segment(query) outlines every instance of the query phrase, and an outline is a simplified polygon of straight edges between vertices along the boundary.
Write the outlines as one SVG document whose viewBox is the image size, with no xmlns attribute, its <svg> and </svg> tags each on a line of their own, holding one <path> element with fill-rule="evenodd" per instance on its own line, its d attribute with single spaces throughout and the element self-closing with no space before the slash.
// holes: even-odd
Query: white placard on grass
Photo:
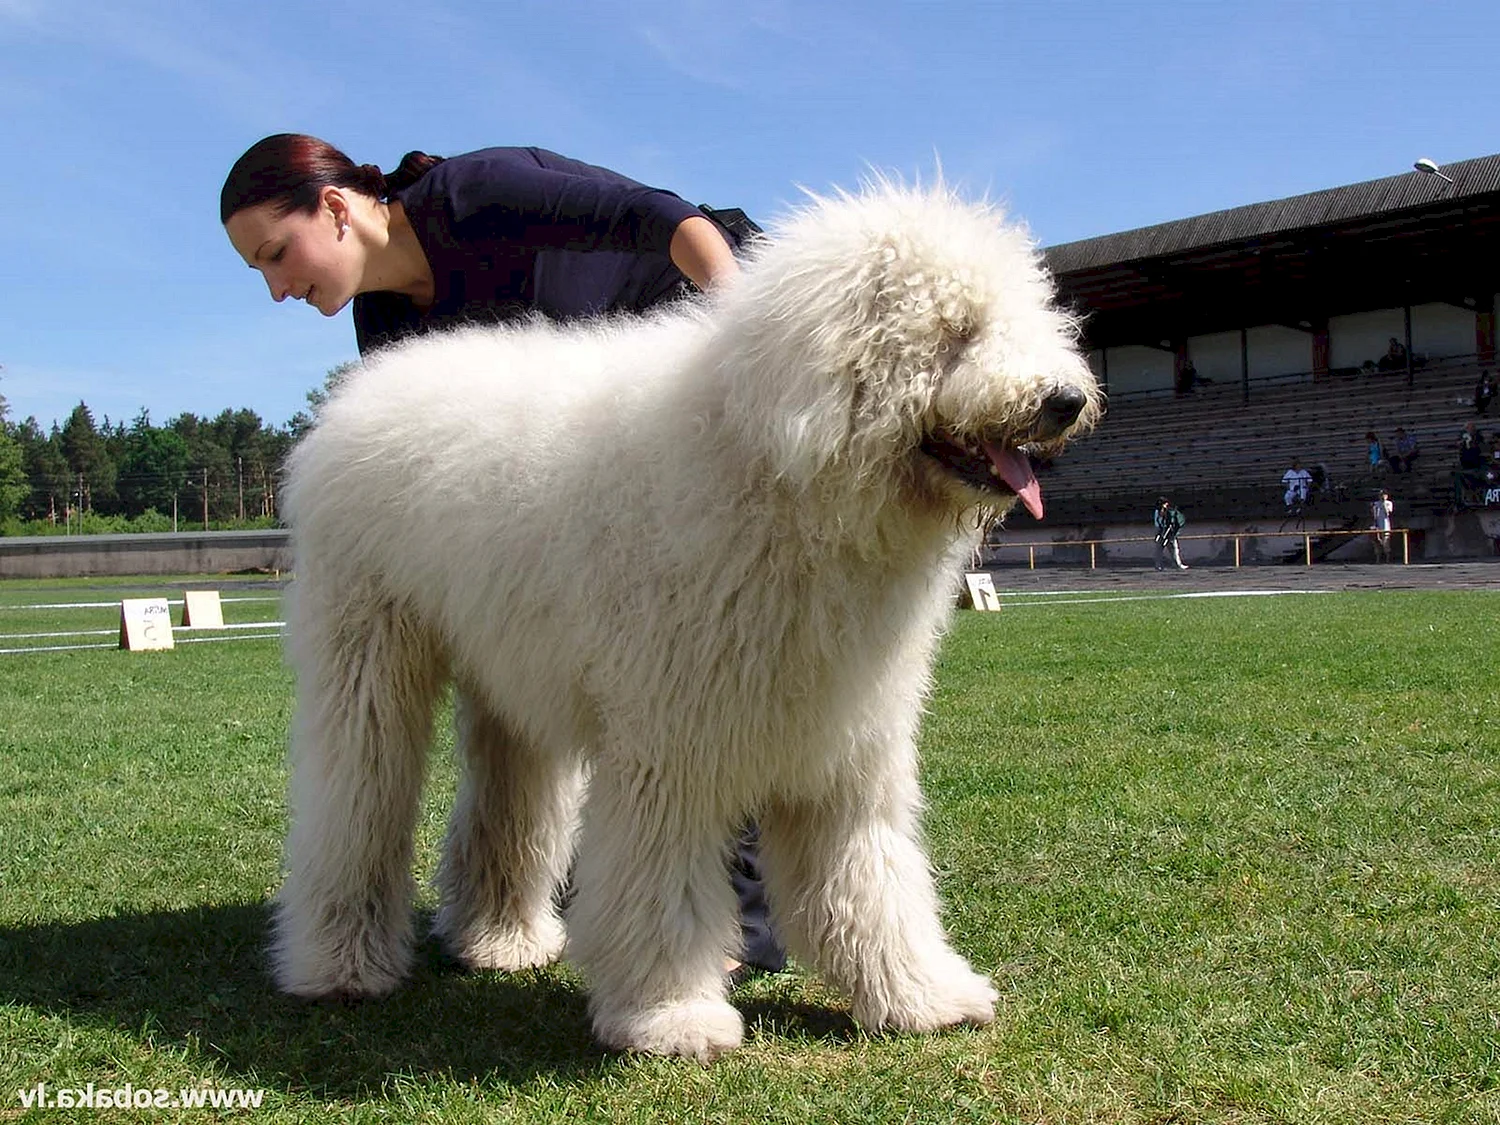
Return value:
<svg viewBox="0 0 1500 1125">
<path fill-rule="evenodd" d="M 223 628 L 224 624 L 220 594 L 217 590 L 194 591 L 185 591 L 181 623 L 182 627 L 201 628 Z"/>
<path fill-rule="evenodd" d="M 987 572 L 968 572 L 965 577 L 971 604 L 974 610 L 999 612 L 1002 608 L 999 596 L 994 588 L 992 575 Z"/>
<path fill-rule="evenodd" d="M 120 602 L 121 610 L 119 644 L 122 649 L 140 651 L 170 649 L 174 648 L 170 608 L 166 597 L 143 599 L 125 599 Z"/>
</svg>

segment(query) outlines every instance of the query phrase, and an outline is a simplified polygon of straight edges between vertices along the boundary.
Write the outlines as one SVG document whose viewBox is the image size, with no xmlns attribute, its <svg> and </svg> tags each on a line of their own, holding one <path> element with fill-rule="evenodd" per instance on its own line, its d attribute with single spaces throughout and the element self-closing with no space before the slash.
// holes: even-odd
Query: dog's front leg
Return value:
<svg viewBox="0 0 1500 1125">
<path fill-rule="evenodd" d="M 920 795 L 916 783 L 914 750 L 904 746 L 868 756 L 866 770 L 849 769 L 820 801 L 774 800 L 761 816 L 762 860 L 773 914 L 791 950 L 852 997 L 854 1017 L 867 1028 L 926 1032 L 961 1023 L 989 1023 L 998 997 L 988 978 L 976 973 L 949 944 L 941 925 L 933 876 L 919 840 Z"/>
<path fill-rule="evenodd" d="M 688 776 L 690 769 L 607 759 L 595 763 L 585 802 L 575 879 L 576 893 L 568 914 L 568 955 L 590 979 L 590 1013 L 596 1037 L 605 1047 L 708 1060 L 740 1043 L 744 1034 L 741 1016 L 725 999 L 724 955 L 736 948 L 734 901 L 726 866 L 726 842 L 732 834 L 731 817 L 722 814 L 708 778 Z"/>
</svg>

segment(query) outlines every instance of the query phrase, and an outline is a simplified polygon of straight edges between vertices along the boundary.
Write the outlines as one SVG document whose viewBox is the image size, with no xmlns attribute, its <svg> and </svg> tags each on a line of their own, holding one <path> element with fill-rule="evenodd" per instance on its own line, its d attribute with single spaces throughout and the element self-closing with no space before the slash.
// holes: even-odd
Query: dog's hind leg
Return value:
<svg viewBox="0 0 1500 1125">
<path fill-rule="evenodd" d="M 428 633 L 402 608 L 379 598 L 329 590 L 309 582 L 293 594 L 289 651 L 298 674 L 298 707 L 292 734 L 291 827 L 286 846 L 287 877 L 276 899 L 271 955 L 275 980 L 283 990 L 302 996 L 379 995 L 394 990 L 409 970 L 413 944 L 411 859 L 413 835 L 434 704 L 444 682 L 443 659 Z"/>
<path fill-rule="evenodd" d="M 457 738 L 462 774 L 437 879 L 442 902 L 434 926 L 449 952 L 469 968 L 511 970 L 547 964 L 561 955 L 565 933 L 552 896 L 567 874 L 582 783 L 581 762 L 541 751 L 486 708 L 471 690 L 460 690 L 456 716 Z"/>
<path fill-rule="evenodd" d="M 727 872 L 726 843 L 732 833 L 734 818 L 717 809 L 711 787 L 703 779 L 686 776 L 686 768 L 667 775 L 648 764 L 595 761 L 584 809 L 573 900 L 568 913 L 569 957 L 581 967 L 591 983 L 590 1008 L 596 1038 L 607 1048 L 708 1059 L 741 1043 L 744 1028 L 739 1013 L 727 1003 L 724 958 L 736 945 L 734 900 Z"/>
<path fill-rule="evenodd" d="M 820 801 L 773 800 L 761 815 L 762 859 L 773 915 L 791 950 L 852 997 L 853 1016 L 866 1028 L 928 1031 L 961 1023 L 987 1023 L 992 1019 L 997 996 L 989 980 L 976 972 L 950 946 L 941 925 L 933 877 L 919 841 L 920 800 L 912 752 L 908 747 L 873 777 L 849 771 Z"/>
</svg>

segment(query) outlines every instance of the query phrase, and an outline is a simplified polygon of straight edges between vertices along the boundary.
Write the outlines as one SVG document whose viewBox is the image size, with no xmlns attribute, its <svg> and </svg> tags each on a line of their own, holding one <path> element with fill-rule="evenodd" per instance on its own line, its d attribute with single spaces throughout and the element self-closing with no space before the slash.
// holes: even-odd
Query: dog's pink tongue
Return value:
<svg viewBox="0 0 1500 1125">
<path fill-rule="evenodd" d="M 1033 517 L 1039 520 L 1043 518 L 1043 505 L 1040 487 L 1027 456 L 1020 450 L 1002 447 L 989 442 L 983 442 L 984 449 L 1005 483 L 1017 494 Z"/>
</svg>

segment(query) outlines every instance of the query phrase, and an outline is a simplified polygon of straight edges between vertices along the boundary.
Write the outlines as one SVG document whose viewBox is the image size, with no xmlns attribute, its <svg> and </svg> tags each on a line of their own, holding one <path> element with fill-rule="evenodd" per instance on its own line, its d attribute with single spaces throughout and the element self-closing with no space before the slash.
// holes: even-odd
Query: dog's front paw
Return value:
<svg viewBox="0 0 1500 1125">
<path fill-rule="evenodd" d="M 470 970 L 514 971 L 545 966 L 560 958 L 565 943 L 565 930 L 561 919 L 554 914 L 546 915 L 527 926 L 495 927 L 470 926 L 462 929 L 455 923 L 446 908 L 438 913 L 432 931 L 439 937 L 448 953 Z"/>
<path fill-rule="evenodd" d="M 278 914 L 270 952 L 273 979 L 279 990 L 304 999 L 355 999 L 388 995 L 402 984 L 409 972 L 413 958 L 409 925 L 390 930 L 368 926 L 308 925 L 306 917 L 283 908 Z"/>
<path fill-rule="evenodd" d="M 743 1038 L 743 1021 L 738 1011 L 723 999 L 704 999 L 642 1009 L 596 1009 L 593 1021 L 596 1038 L 605 1048 L 685 1057 L 706 1063 L 724 1052 L 739 1046 Z"/>
<path fill-rule="evenodd" d="M 857 1021 L 866 1028 L 910 1032 L 930 1032 L 962 1024 L 987 1024 L 993 1021 L 998 994 L 988 978 L 974 971 L 956 954 L 941 970 L 927 974 L 914 974 L 884 989 L 863 987 L 856 990 L 853 1013 Z"/>
</svg>

